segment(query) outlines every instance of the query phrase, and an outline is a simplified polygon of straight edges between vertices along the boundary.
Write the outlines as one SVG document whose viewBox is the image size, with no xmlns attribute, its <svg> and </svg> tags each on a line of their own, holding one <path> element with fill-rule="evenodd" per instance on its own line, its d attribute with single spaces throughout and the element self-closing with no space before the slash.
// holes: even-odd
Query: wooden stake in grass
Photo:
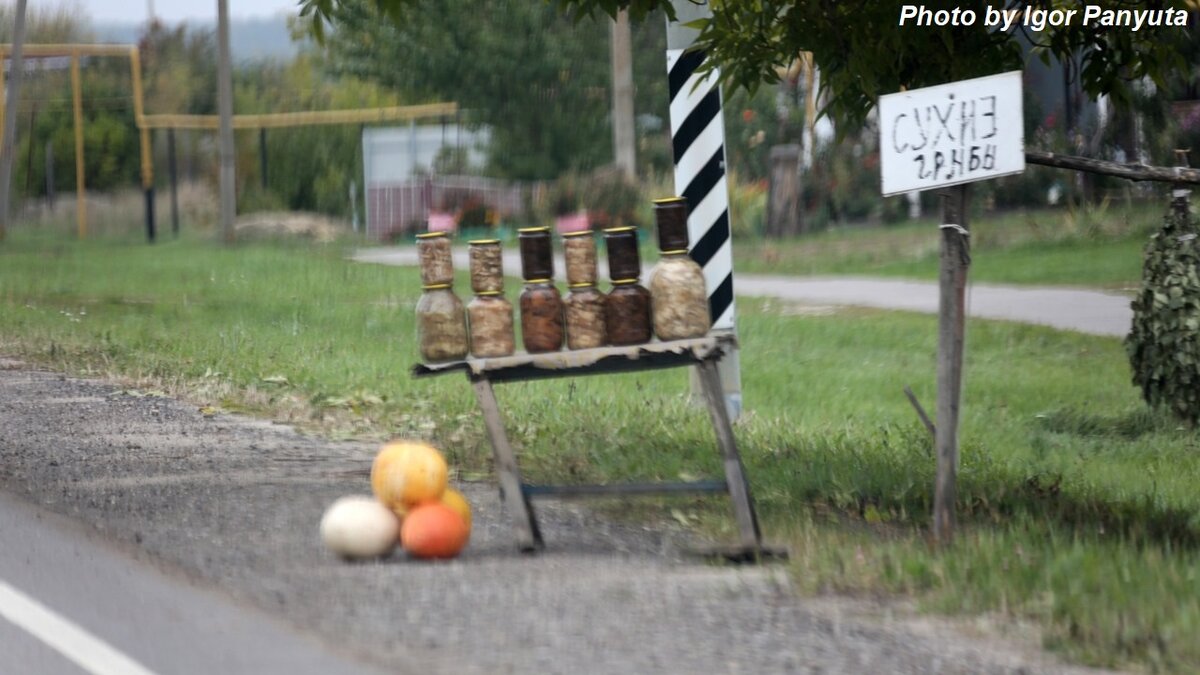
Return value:
<svg viewBox="0 0 1200 675">
<path fill-rule="evenodd" d="M 943 216 L 939 282 L 939 332 L 937 366 L 938 391 L 935 442 L 937 466 L 933 520 L 933 537 L 938 544 L 947 544 L 953 539 L 955 523 L 956 478 L 958 463 L 958 426 L 965 327 L 965 290 L 970 259 L 967 226 L 967 185 L 948 187 L 943 193 Z"/>
<path fill-rule="evenodd" d="M 921 421 L 932 437 L 936 438 L 936 427 L 927 414 L 925 410 L 918 400 L 910 386 L 906 385 L 903 390 L 911 405 L 912 405 Z"/>
</svg>

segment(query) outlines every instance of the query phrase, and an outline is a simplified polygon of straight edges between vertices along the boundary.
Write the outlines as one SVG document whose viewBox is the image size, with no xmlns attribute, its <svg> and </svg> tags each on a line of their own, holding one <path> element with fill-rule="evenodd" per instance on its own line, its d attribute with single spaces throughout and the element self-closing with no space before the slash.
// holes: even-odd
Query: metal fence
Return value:
<svg viewBox="0 0 1200 675">
<path fill-rule="evenodd" d="M 514 183 L 475 176 L 429 176 L 400 181 L 369 183 L 366 190 L 366 232 L 369 237 L 381 240 L 391 239 L 422 230 L 431 211 L 458 212 L 467 203 L 484 207 L 497 218 L 509 219 L 523 215 L 540 185 L 529 183 Z"/>
</svg>

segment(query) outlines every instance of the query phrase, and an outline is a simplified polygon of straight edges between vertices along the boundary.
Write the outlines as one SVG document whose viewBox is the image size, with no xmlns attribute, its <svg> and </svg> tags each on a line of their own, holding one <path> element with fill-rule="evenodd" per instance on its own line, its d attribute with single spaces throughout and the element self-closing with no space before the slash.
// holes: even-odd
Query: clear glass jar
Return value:
<svg viewBox="0 0 1200 675">
<path fill-rule="evenodd" d="M 614 287 L 607 297 L 606 314 L 606 325 L 608 341 L 612 346 L 623 346 L 648 343 L 652 338 L 651 319 L 651 297 L 649 291 L 638 283 L 636 279 L 613 280 Z"/>
<path fill-rule="evenodd" d="M 563 234 L 564 255 L 567 281 L 570 288 L 579 285 L 590 284 L 594 285 L 597 281 L 597 255 L 595 241 L 590 230 Z"/>
<path fill-rule="evenodd" d="M 702 337 L 707 334 L 711 326 L 711 321 L 704 277 L 701 267 L 688 256 L 685 250 L 663 251 L 649 279 L 654 333 L 662 340 L 671 340 Z"/>
<path fill-rule="evenodd" d="M 424 285 L 424 292 L 418 302 L 416 309 L 419 351 L 423 360 L 427 362 L 451 361 L 465 358 L 468 352 L 468 335 L 466 317 L 463 305 L 451 288 L 451 284 Z"/>
<path fill-rule="evenodd" d="M 469 262 L 471 286 L 474 293 L 491 293 L 503 290 L 503 266 L 501 245 L 499 239 L 485 239 L 469 241 Z"/>
<path fill-rule="evenodd" d="M 453 268 L 451 242 L 447 232 L 431 232 L 416 235 L 422 285 L 427 286 L 433 286 L 453 283 Z"/>
<path fill-rule="evenodd" d="M 467 306 L 470 336 L 470 351 L 473 356 L 480 358 L 490 358 L 508 356 L 514 353 L 515 349 L 513 310 L 511 303 L 498 291 L 485 291 L 476 295 Z"/>
<path fill-rule="evenodd" d="M 606 296 L 589 283 L 572 284 L 564 302 L 567 340 L 568 348 L 574 350 L 600 347 L 607 344 L 606 307 Z"/>
<path fill-rule="evenodd" d="M 556 351 L 562 348 L 564 337 L 563 304 L 559 290 L 552 284 L 550 279 L 534 279 L 528 281 L 519 301 L 521 316 L 522 340 L 526 351 L 530 353 L 540 353 Z"/>
</svg>

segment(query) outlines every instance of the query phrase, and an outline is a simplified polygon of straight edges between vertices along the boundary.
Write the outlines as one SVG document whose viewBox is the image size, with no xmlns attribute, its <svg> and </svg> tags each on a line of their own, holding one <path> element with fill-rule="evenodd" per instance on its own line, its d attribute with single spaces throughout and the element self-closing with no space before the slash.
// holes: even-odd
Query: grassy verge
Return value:
<svg viewBox="0 0 1200 675">
<path fill-rule="evenodd" d="M 971 221 L 973 253 L 972 280 L 997 283 L 1079 285 L 1119 288 L 1136 285 L 1141 275 L 1141 253 L 1149 234 L 1159 226 L 1164 209 L 1152 204 L 1092 207 L 1083 211 L 1067 209 L 981 214 Z M 740 240 L 735 247 L 735 268 L 744 272 L 797 275 L 854 274 L 936 279 L 939 240 L 936 221 L 928 219 L 914 223 L 887 227 L 869 227 L 832 230 L 801 238 L 778 240 Z"/>
<path fill-rule="evenodd" d="M 934 403 L 935 320 L 931 317 L 857 310 L 815 317 L 779 302 L 749 301 L 740 304 L 747 417 L 737 430 L 767 531 L 791 541 L 797 580 L 809 589 L 909 594 L 934 611 L 980 613 L 1034 619 L 1044 628 L 1046 643 L 1082 661 L 1102 665 L 1139 664 L 1169 672 L 1193 672 L 1200 668 L 1200 458 L 1197 435 L 1145 410 L 1129 381 L 1127 361 L 1117 340 L 979 320 L 969 325 L 961 477 L 962 536 L 948 552 L 931 552 L 921 534 L 930 507 L 933 469 L 929 442 L 900 391 L 909 383 L 929 408 Z M 246 411 L 338 436 L 371 438 L 410 434 L 434 439 L 466 478 L 487 475 L 490 453 L 469 390 L 459 378 L 411 379 L 406 370 L 416 358 L 412 309 L 420 289 L 416 270 L 346 263 L 340 250 L 254 244 L 230 250 L 188 240 L 155 245 L 49 240 L 19 232 L 0 246 L 0 351 L 71 372 L 126 378 L 129 387 L 183 394 L 198 405 Z M 720 467 L 704 412 L 686 403 L 686 372 L 667 372 L 510 385 L 498 388 L 512 437 L 533 480 L 606 481 L 719 475 Z M 717 531 L 733 526 L 723 499 L 671 501 L 677 518 L 702 522 Z"/>
</svg>

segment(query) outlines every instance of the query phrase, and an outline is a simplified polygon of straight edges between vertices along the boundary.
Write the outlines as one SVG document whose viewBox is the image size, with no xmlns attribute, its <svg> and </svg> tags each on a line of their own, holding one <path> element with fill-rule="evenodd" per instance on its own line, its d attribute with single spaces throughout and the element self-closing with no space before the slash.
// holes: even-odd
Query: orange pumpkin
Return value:
<svg viewBox="0 0 1200 675">
<path fill-rule="evenodd" d="M 448 559 L 457 556 L 465 546 L 469 538 L 470 530 L 463 518 L 452 508 L 440 502 L 433 502 L 420 505 L 409 511 L 402 524 L 400 537 L 403 548 L 413 557 L 425 559 Z"/>
<path fill-rule="evenodd" d="M 447 463 L 438 450 L 426 443 L 409 441 L 392 441 L 383 446 L 374 460 L 371 471 L 371 485 L 376 498 L 402 517 L 410 509 L 420 503 L 439 500 L 446 488 L 448 473 Z"/>
</svg>

